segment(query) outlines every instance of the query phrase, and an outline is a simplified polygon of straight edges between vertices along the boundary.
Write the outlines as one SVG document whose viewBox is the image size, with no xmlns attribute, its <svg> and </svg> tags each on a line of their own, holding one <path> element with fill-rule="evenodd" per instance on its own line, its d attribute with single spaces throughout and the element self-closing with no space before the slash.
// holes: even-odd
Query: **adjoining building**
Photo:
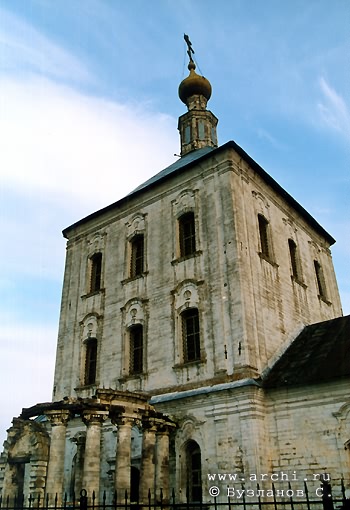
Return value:
<svg viewBox="0 0 350 510">
<path fill-rule="evenodd" d="M 52 401 L 25 408 L 9 430 L 1 459 L 0 484 L 4 496 L 20 493 L 45 496 L 79 493 L 82 487 L 98 495 L 116 490 L 121 497 L 128 491 L 131 500 L 146 500 L 149 489 L 168 498 L 170 488 L 193 501 L 208 498 L 209 474 L 236 474 L 241 481 L 253 474 L 288 473 L 303 480 L 319 473 L 329 473 L 333 480 L 350 479 L 350 396 L 349 392 L 350 316 L 343 317 L 330 249 L 335 240 L 318 222 L 233 140 L 218 147 L 216 128 L 218 120 L 206 107 L 211 95 L 210 81 L 198 75 L 190 52 L 189 76 L 181 82 L 178 94 L 189 110 L 179 118 L 181 157 L 127 196 L 66 228 L 67 250 Z"/>
</svg>

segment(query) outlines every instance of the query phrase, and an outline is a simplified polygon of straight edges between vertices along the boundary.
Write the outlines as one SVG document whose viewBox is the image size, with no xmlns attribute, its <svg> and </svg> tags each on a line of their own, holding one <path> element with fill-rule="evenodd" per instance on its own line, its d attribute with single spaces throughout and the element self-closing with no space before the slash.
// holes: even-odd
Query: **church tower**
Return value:
<svg viewBox="0 0 350 510">
<path fill-rule="evenodd" d="M 63 231 L 67 247 L 52 402 L 26 407 L 10 428 L 0 464 L 0 487 L 4 496 L 47 497 L 52 501 L 66 492 L 70 500 L 83 489 L 95 494 L 97 502 L 104 492 L 145 505 L 161 500 L 166 507 L 173 487 L 178 502 L 211 502 L 209 473 L 232 473 L 238 475 L 239 485 L 253 473 L 289 472 L 296 467 L 301 480 L 315 473 L 331 472 L 333 479 L 349 470 L 348 451 L 350 440 L 349 364 L 348 360 L 350 317 L 343 317 L 331 255 L 332 236 L 252 158 L 233 140 L 218 147 L 216 131 L 217 119 L 206 107 L 211 95 L 210 81 L 196 73 L 191 42 L 185 35 L 189 58 L 189 75 L 179 85 L 179 97 L 189 110 L 179 118 L 181 157 L 120 200 L 74 223 Z M 223 501 L 227 503 L 227 494 L 222 490 Z"/>
<path fill-rule="evenodd" d="M 211 96 L 212 89 L 209 81 L 205 77 L 198 75 L 195 71 L 196 67 L 190 53 L 190 61 L 188 67 L 190 72 L 189 76 L 182 81 L 179 87 L 179 96 L 181 100 L 188 107 L 188 112 L 179 117 L 178 128 L 180 133 L 181 147 L 181 157 L 192 151 L 205 147 L 218 147 L 216 128 L 218 120 L 212 113 L 206 109 L 207 103 Z"/>
</svg>

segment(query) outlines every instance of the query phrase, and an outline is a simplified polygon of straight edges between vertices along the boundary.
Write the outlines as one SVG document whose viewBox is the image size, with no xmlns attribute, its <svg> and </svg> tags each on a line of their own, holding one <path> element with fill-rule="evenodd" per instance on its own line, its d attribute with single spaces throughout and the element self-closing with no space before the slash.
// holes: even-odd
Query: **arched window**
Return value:
<svg viewBox="0 0 350 510">
<path fill-rule="evenodd" d="M 86 385 L 90 385 L 96 383 L 97 355 L 97 338 L 88 338 L 86 345 L 86 349 L 85 372 L 85 379 L 84 381 Z"/>
<path fill-rule="evenodd" d="M 271 251 L 268 228 L 269 230 L 269 223 L 265 217 L 259 213 L 258 218 L 259 232 L 260 240 L 261 254 L 265 256 L 266 258 L 270 259 L 271 257 Z"/>
<path fill-rule="evenodd" d="M 102 253 L 95 253 L 90 259 L 91 268 L 90 269 L 90 292 L 94 292 L 99 290 L 101 289 L 101 285 L 102 263 Z"/>
<path fill-rule="evenodd" d="M 288 239 L 288 242 L 290 257 L 292 272 L 292 276 L 297 280 L 301 281 L 300 267 L 300 263 L 298 255 L 298 251 L 296 243 L 292 239 Z"/>
<path fill-rule="evenodd" d="M 199 445 L 194 441 L 192 440 L 188 442 L 186 453 L 187 479 L 187 492 L 189 501 L 194 502 L 198 502 L 202 500 L 202 487 L 201 464 L 201 453 Z"/>
<path fill-rule="evenodd" d="M 195 218 L 193 212 L 188 212 L 179 217 L 179 236 L 180 256 L 183 257 L 189 256 L 195 254 L 196 250 Z"/>
<path fill-rule="evenodd" d="M 140 324 L 132 326 L 129 330 L 130 342 L 130 374 L 137 374 L 142 373 L 143 369 L 143 326 Z"/>
<path fill-rule="evenodd" d="M 314 266 L 317 284 L 319 296 L 324 299 L 327 297 L 325 281 L 323 272 L 322 267 L 318 261 L 314 259 Z"/>
<path fill-rule="evenodd" d="M 184 362 L 189 362 L 193 361 L 200 360 L 200 337 L 199 318 L 198 309 L 194 308 L 191 308 L 186 310 L 181 314 L 182 322 L 183 349 L 184 351 Z"/>
<path fill-rule="evenodd" d="M 142 275 L 144 271 L 144 234 L 137 234 L 130 240 L 131 248 L 130 273 L 130 277 L 134 277 Z"/>
</svg>

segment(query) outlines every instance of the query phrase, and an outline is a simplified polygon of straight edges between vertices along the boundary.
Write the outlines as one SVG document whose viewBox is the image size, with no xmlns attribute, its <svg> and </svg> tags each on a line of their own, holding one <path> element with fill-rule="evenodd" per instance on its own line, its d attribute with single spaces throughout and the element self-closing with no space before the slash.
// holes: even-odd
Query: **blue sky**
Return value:
<svg viewBox="0 0 350 510">
<path fill-rule="evenodd" d="M 212 83 L 213 93 L 208 106 L 219 119 L 218 132 L 220 145 L 233 138 L 337 239 L 332 251 L 345 314 L 350 313 L 349 235 L 350 231 L 349 195 L 350 100 L 349 96 L 350 6 L 348 1 L 303 0 L 290 2 L 250 0 L 129 0 L 0 0 L 0 230 L 2 237 L 0 288 L 1 301 L 0 320 L 1 363 L 0 382 L 3 389 L 0 396 L 0 442 L 5 438 L 5 430 L 24 407 L 51 399 L 52 384 L 65 251 L 62 229 L 95 210 L 119 199 L 145 180 L 173 162 L 179 150 L 177 119 L 186 109 L 177 96 L 178 85 L 187 73 L 183 32 L 190 35 L 199 69 Z"/>
</svg>

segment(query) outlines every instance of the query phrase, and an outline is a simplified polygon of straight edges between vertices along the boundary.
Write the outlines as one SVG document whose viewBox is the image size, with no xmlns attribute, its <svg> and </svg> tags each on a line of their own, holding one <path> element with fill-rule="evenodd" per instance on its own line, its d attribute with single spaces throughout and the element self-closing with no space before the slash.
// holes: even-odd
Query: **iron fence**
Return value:
<svg viewBox="0 0 350 510">
<path fill-rule="evenodd" d="M 187 491 L 185 501 L 181 501 L 173 489 L 169 498 L 165 498 L 162 489 L 157 494 L 153 494 L 149 490 L 147 500 L 142 502 L 138 501 L 130 501 L 129 495 L 126 490 L 123 498 L 118 499 L 116 493 L 110 496 L 104 492 L 99 500 L 93 491 L 90 495 L 84 488 L 77 497 L 73 493 L 70 498 L 66 494 L 60 497 L 57 494 L 54 498 L 29 495 L 26 499 L 23 494 L 12 498 L 0 496 L 0 510 L 123 510 L 237 510 L 350 510 L 350 498 L 347 498 L 344 482 L 342 479 L 337 497 L 333 495 L 331 485 L 325 481 L 321 483 L 319 497 L 311 497 L 306 483 L 304 483 L 303 498 L 295 497 L 295 492 L 289 482 L 288 489 L 282 491 L 276 488 L 273 483 L 269 489 L 261 489 L 258 483 L 253 493 L 258 496 L 254 499 L 247 496 L 244 486 L 237 490 L 232 498 L 232 488 L 227 491 L 228 495 L 225 500 L 214 497 L 207 500 L 191 501 L 189 497 L 189 491 Z M 280 497 L 282 492 L 284 497 Z"/>
</svg>

